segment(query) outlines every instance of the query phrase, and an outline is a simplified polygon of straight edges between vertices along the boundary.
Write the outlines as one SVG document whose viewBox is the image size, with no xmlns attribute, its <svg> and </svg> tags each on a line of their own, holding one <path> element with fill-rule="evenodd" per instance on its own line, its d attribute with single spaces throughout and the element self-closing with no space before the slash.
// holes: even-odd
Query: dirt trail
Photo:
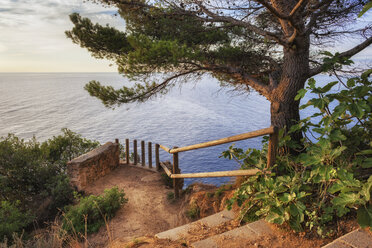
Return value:
<svg viewBox="0 0 372 248">
<path fill-rule="evenodd" d="M 116 186 L 124 190 L 128 203 L 123 206 L 109 223 L 109 227 L 111 232 L 111 240 L 115 240 L 123 242 L 131 241 L 137 237 L 155 234 L 186 223 L 188 222 L 183 213 L 180 202 L 170 203 L 167 199 L 167 192 L 173 192 L 162 183 L 160 174 L 142 169 L 129 166 L 122 165 L 115 170 L 86 188 L 85 192 L 96 195 L 103 193 L 104 189 L 110 188 Z M 102 227 L 99 232 L 88 237 L 89 243 L 91 247 L 103 247 L 110 243 L 106 226 Z"/>
</svg>

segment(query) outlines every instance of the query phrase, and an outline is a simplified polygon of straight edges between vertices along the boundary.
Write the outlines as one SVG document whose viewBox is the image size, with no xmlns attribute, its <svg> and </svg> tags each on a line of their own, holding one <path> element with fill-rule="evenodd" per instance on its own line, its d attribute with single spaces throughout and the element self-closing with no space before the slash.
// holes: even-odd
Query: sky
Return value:
<svg viewBox="0 0 372 248">
<path fill-rule="evenodd" d="M 98 60 L 90 56 L 86 49 L 81 48 L 66 37 L 64 32 L 71 29 L 73 26 L 69 19 L 69 14 L 76 12 L 80 13 L 84 17 L 89 17 L 93 22 L 97 22 L 103 25 L 107 23 L 120 29 L 123 29 L 124 23 L 120 17 L 114 16 L 115 8 L 105 8 L 100 5 L 81 0 L 0 0 L 0 72 L 117 72 L 116 66 L 109 66 L 110 62 L 106 60 Z M 367 61 L 372 61 L 372 48 L 370 47 L 352 59 Z M 342 50 L 353 47 L 353 42 L 349 41 L 343 45 Z M 361 22 L 365 22 L 372 19 L 372 15 L 369 12 Z M 337 46 L 336 48 L 331 47 L 329 50 L 339 50 Z"/>
<path fill-rule="evenodd" d="M 69 19 L 69 14 L 76 12 L 81 13 L 82 16 L 91 18 L 92 21 L 102 24 L 108 23 L 114 26 L 123 26 L 124 24 L 120 18 L 113 15 L 116 9 L 105 8 L 99 5 L 81 0 L 0 0 L 0 72 L 117 72 L 116 66 L 110 67 L 110 62 L 106 60 L 99 60 L 92 58 L 86 50 L 75 44 L 65 36 L 65 31 L 70 30 L 73 26 Z"/>
</svg>

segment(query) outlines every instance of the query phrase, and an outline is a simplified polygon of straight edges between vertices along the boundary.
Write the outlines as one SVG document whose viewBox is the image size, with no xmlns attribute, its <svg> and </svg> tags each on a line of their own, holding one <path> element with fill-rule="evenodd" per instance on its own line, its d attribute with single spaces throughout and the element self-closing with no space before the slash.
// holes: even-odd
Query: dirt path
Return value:
<svg viewBox="0 0 372 248">
<path fill-rule="evenodd" d="M 182 203 L 172 203 L 167 200 L 167 193 L 173 190 L 167 189 L 161 180 L 160 174 L 134 167 L 122 165 L 111 173 L 98 180 L 86 189 L 86 193 L 97 194 L 101 194 L 105 189 L 117 186 L 125 192 L 128 203 L 123 206 L 109 223 L 109 227 L 111 232 L 111 240 L 115 240 L 123 242 L 132 241 L 134 238 L 146 235 L 152 235 L 186 223 L 188 222 L 180 209 Z M 88 237 L 89 243 L 91 247 L 103 247 L 111 242 L 106 227 L 102 227 L 99 232 Z"/>
</svg>

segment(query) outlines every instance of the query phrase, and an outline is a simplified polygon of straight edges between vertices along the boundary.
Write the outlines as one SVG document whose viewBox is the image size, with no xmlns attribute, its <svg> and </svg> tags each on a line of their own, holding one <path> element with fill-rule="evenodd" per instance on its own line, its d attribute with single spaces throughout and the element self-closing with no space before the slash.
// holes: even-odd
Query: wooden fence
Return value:
<svg viewBox="0 0 372 248">
<path fill-rule="evenodd" d="M 163 145 L 155 144 L 155 166 L 158 171 L 162 168 L 169 177 L 173 179 L 173 184 L 175 196 L 177 199 L 179 196 L 179 190 L 177 180 L 181 178 L 192 178 L 215 177 L 251 176 L 256 174 L 259 170 L 258 169 L 240 170 L 193 173 L 189 173 L 179 174 L 179 162 L 178 153 L 198 149 L 214 146 L 257 137 L 266 135 L 270 135 L 267 158 L 267 170 L 274 165 L 278 142 L 278 129 L 275 127 L 270 127 L 246 133 L 215 140 L 197 144 L 181 147 L 177 147 L 169 148 Z M 159 148 L 173 155 L 172 172 L 162 163 L 160 163 Z M 138 163 L 137 140 L 133 140 L 133 162 L 136 166 Z M 148 164 L 149 168 L 153 168 L 152 161 L 152 143 L 148 141 Z M 125 144 L 125 149 L 126 163 L 130 165 L 130 158 L 129 139 L 126 139 Z M 145 167 L 145 141 L 141 141 L 141 165 Z"/>
</svg>

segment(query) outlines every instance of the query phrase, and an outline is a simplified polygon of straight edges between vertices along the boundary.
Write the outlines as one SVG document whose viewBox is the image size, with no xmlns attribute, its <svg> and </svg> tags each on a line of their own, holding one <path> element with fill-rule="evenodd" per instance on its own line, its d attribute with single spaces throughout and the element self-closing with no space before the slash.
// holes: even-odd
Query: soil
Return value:
<svg viewBox="0 0 372 248">
<path fill-rule="evenodd" d="M 94 247 L 104 247 L 117 248 L 121 247 L 136 248 L 174 248 L 189 247 L 193 243 L 233 229 L 240 225 L 240 219 L 224 223 L 213 228 L 201 224 L 189 231 L 185 239 L 177 241 L 163 240 L 155 238 L 154 234 L 191 222 L 185 216 L 185 212 L 192 206 L 199 208 L 199 219 L 220 211 L 225 207 L 226 199 L 232 197 L 235 186 L 225 186 L 221 189 L 211 185 L 195 184 L 188 187 L 185 191 L 181 200 L 171 201 L 167 199 L 167 194 L 174 191 L 163 184 L 160 174 L 133 167 L 122 166 L 110 174 L 97 181 L 86 189 L 86 193 L 97 194 L 103 193 L 104 189 L 116 186 L 123 189 L 129 201 L 119 210 L 114 218 L 110 221 L 106 227 L 102 227 L 98 233 L 88 236 L 89 246 Z M 229 248 L 234 247 L 238 248 L 261 247 L 279 248 L 281 247 L 306 248 L 321 247 L 336 238 L 358 228 L 355 220 L 347 219 L 334 224 L 331 229 L 334 230 L 334 237 L 321 240 L 315 233 L 295 233 L 288 227 L 271 225 L 274 235 L 252 241 L 234 238 L 229 238 L 217 241 L 219 247 Z M 233 211 L 238 209 L 233 205 Z"/>
<path fill-rule="evenodd" d="M 117 242 L 123 243 L 131 241 L 137 237 L 153 235 L 160 232 L 188 223 L 189 221 L 184 215 L 184 211 L 181 207 L 181 201 L 175 201 L 172 202 L 167 199 L 167 194 L 174 191 L 166 187 L 162 181 L 160 174 L 150 171 L 135 167 L 122 165 L 111 173 L 98 180 L 85 189 L 85 193 L 98 195 L 103 193 L 105 189 L 116 186 L 120 189 L 123 189 L 128 202 L 118 211 L 113 219 L 107 223 L 106 227 L 102 227 L 99 232 L 88 236 L 88 242 L 90 247 L 101 247 Z"/>
</svg>

